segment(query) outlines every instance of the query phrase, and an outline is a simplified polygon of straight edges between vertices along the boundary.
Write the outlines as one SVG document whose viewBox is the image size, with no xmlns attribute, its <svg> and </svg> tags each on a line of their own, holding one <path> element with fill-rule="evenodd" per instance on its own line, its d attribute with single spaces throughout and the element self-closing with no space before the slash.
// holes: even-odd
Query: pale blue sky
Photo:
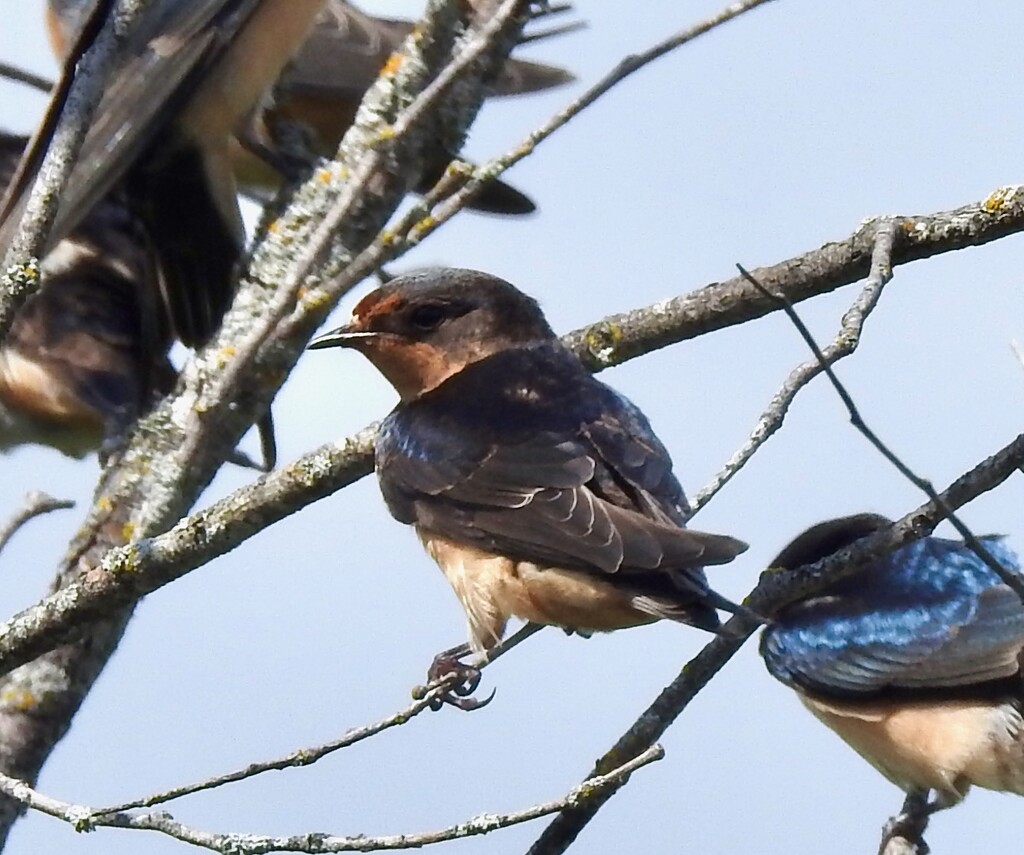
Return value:
<svg viewBox="0 0 1024 855">
<path fill-rule="evenodd" d="M 439 263 L 476 267 L 503 276 L 540 299 L 556 329 L 563 330 L 733 276 L 735 263 L 765 265 L 846 236 L 866 217 L 888 213 L 929 213 L 981 199 L 998 186 L 1021 180 L 1024 130 L 1018 87 L 1024 7 L 1008 0 L 981 3 L 788 0 L 771 4 L 642 70 L 554 137 L 507 177 L 538 200 L 540 214 L 518 223 L 466 214 L 393 268 Z M 94 805 L 119 801 L 320 742 L 401 707 L 434 653 L 464 638 L 463 618 L 454 597 L 413 536 L 389 519 L 372 479 L 365 479 L 142 603 L 121 648 L 41 777 L 41 790 Z M 211 829 L 283 834 L 309 830 L 375 834 L 427 830 L 487 811 L 507 811 L 558 796 L 573 784 L 707 639 L 695 630 L 664 624 L 583 641 L 548 630 L 484 674 L 498 696 L 487 710 L 468 716 L 446 709 L 306 769 L 277 773 L 169 806 L 180 820 Z M 880 824 L 899 807 L 903 796 L 817 722 L 764 670 L 751 642 L 666 735 L 667 759 L 637 774 L 582 836 L 574 851 L 599 855 L 629 852 L 861 853 L 875 851 Z M 839 369 L 872 426 L 917 470 L 942 486 L 1019 433 L 1024 407 L 1024 374 L 1008 345 L 1024 335 L 1021 237 L 897 269 L 856 355 Z M 762 567 L 789 538 L 820 518 L 867 509 L 899 516 L 922 500 L 852 429 L 832 391 L 820 381 L 799 397 L 786 427 L 696 520 L 696 526 L 745 538 L 751 551 L 711 576 L 730 597 L 745 595 Z M 787 321 L 772 317 L 665 350 L 602 375 L 646 410 L 691 493 L 700 488 L 741 443 L 785 376 L 808 353 Z M 275 406 L 284 461 L 383 415 L 395 401 L 389 386 L 354 352 L 307 354 Z M 534 56 L 569 65 L 586 85 L 631 53 L 719 9 L 718 1 L 643 3 L 578 3 L 591 29 L 530 50 Z M 34 523 L 0 556 L 0 614 L 31 604 L 43 591 L 83 508 Z M 936 854 L 1019 846 L 1020 803 L 979 790 L 959 809 L 936 818 L 928 837 Z M 17 825 L 10 853 L 181 853 L 185 845 L 153 835 L 106 829 L 83 837 L 55 820 L 33 814 Z M 0 460 L 0 517 L 31 487 L 86 501 L 96 474 L 96 461 L 70 462 L 47 450 L 25 449 Z M 543 97 L 496 103 L 482 115 L 467 148 L 478 159 L 505 150 L 579 90 L 565 89 Z M 37 0 L 1 0 L 0 57 L 49 73 Z M 980 532 L 1003 532 L 1024 547 L 1022 478 L 966 508 L 964 518 Z M 458 853 L 522 853 L 544 822 L 447 846 Z M 799 308 L 822 341 L 829 338 L 857 290 L 848 288 Z M 42 102 L 4 85 L 6 127 L 28 130 Z M 250 480 L 251 473 L 226 468 L 203 503 Z M 386 14 L 415 14 L 419 3 L 365 5 Z"/>
</svg>

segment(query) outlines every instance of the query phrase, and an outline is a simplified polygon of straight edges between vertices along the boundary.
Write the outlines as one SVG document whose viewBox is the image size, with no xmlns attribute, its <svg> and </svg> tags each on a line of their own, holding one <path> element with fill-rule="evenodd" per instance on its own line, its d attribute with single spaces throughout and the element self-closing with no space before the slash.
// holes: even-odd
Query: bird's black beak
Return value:
<svg viewBox="0 0 1024 855">
<path fill-rule="evenodd" d="M 378 337 L 378 333 L 352 330 L 350 326 L 346 325 L 337 328 L 312 339 L 306 349 L 323 349 L 335 347 L 354 347 L 361 341 Z"/>
</svg>

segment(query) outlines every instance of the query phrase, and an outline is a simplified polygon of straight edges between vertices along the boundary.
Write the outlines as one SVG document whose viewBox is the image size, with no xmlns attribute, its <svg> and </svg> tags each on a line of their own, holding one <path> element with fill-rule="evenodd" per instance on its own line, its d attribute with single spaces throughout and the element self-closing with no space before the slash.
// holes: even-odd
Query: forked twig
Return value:
<svg viewBox="0 0 1024 855">
<path fill-rule="evenodd" d="M 40 793 L 25 782 L 0 774 L 0 790 L 21 804 L 69 823 L 81 832 L 106 827 L 156 831 L 187 843 L 227 855 L 260 855 L 271 852 L 326 853 L 375 851 L 418 848 L 428 845 L 483 834 L 533 820 L 565 809 L 583 805 L 594 799 L 607 797 L 627 783 L 631 773 L 665 756 L 661 745 L 654 745 L 643 753 L 621 764 L 606 774 L 593 776 L 558 799 L 506 814 L 483 814 L 440 830 L 422 833 L 372 837 L 364 835 L 339 836 L 322 833 L 308 833 L 287 837 L 212 832 L 185 825 L 161 810 L 141 813 L 100 813 L 89 807 L 61 801 Z"/>
<path fill-rule="evenodd" d="M 864 323 L 878 302 L 883 288 L 892 278 L 891 260 L 896 227 L 892 220 L 881 220 L 875 235 L 870 272 L 864 286 L 857 299 L 842 317 L 840 329 L 835 338 L 822 352 L 823 360 L 813 359 L 805 362 L 792 371 L 758 421 L 746 442 L 704 488 L 693 498 L 690 517 L 694 515 L 741 470 L 757 451 L 782 425 L 797 394 L 824 370 L 823 364 L 830 365 L 854 352 L 859 344 Z"/>
<path fill-rule="evenodd" d="M 930 482 L 914 473 L 877 435 L 865 422 L 848 391 L 838 378 L 810 332 L 786 296 L 769 291 L 741 266 L 737 265 L 742 276 L 764 294 L 777 302 L 790 319 L 816 357 L 848 412 L 851 424 L 908 480 L 926 494 L 931 501 L 936 503 L 967 545 L 1001 580 L 1024 601 L 1024 577 L 1002 566 L 942 499 Z"/>
</svg>

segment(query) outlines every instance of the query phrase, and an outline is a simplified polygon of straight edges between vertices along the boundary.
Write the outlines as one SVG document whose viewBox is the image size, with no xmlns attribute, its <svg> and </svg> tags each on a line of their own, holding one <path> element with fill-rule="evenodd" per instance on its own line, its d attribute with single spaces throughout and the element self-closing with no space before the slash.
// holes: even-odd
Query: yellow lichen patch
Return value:
<svg viewBox="0 0 1024 855">
<path fill-rule="evenodd" d="M 377 141 L 387 141 L 393 139 L 395 135 L 395 128 L 391 125 L 386 125 L 379 130 L 377 134 Z"/>
<path fill-rule="evenodd" d="M 456 159 L 451 161 L 446 168 L 446 175 L 451 176 L 470 176 L 473 172 L 473 167 L 468 163 L 464 161 Z"/>
<path fill-rule="evenodd" d="M 15 686 L 6 689 L 0 697 L 0 700 L 5 708 L 21 711 L 27 711 L 32 709 L 37 705 L 38 700 L 34 694 L 26 689 Z"/>
<path fill-rule="evenodd" d="M 409 239 L 414 242 L 420 240 L 427 233 L 435 228 L 437 224 L 436 220 L 433 216 L 427 215 L 419 220 L 410 230 L 409 235 Z"/>
<path fill-rule="evenodd" d="M 131 522 L 126 522 L 122 527 L 121 535 L 125 542 L 130 542 L 135 534 L 136 528 L 135 524 Z"/>
<path fill-rule="evenodd" d="M 389 56 L 381 70 L 381 75 L 393 75 L 398 71 L 404 61 L 403 54 L 395 52 Z"/>
<path fill-rule="evenodd" d="M 1021 185 L 1008 185 L 996 189 L 986 198 L 982 204 L 983 209 L 987 212 L 994 213 L 1001 211 L 1008 202 L 1012 202 L 1017 195 L 1021 188 Z"/>
<path fill-rule="evenodd" d="M 603 363 L 607 363 L 611 360 L 616 348 L 623 338 L 622 329 L 615 323 L 600 323 L 589 329 L 586 334 L 585 339 L 588 349 L 593 356 Z"/>
<path fill-rule="evenodd" d="M 298 294 L 298 298 L 307 309 L 312 309 L 326 304 L 329 300 L 328 295 L 319 289 L 310 289 L 302 288 Z"/>
<path fill-rule="evenodd" d="M 218 351 L 218 355 L 223 359 L 229 359 L 235 355 L 237 351 L 235 347 L 231 345 L 229 345 L 222 348 Z"/>
<path fill-rule="evenodd" d="M 322 183 L 329 183 L 332 177 L 332 170 L 329 168 L 321 168 L 317 170 L 317 179 Z"/>
</svg>

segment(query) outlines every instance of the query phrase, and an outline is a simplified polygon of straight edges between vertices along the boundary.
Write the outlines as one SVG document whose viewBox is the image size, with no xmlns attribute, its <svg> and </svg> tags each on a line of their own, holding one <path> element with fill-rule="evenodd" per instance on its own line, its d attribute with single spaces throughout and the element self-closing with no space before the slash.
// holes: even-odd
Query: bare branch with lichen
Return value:
<svg viewBox="0 0 1024 855">
<path fill-rule="evenodd" d="M 655 745 L 606 773 L 592 776 L 560 798 L 521 810 L 504 814 L 483 814 L 446 828 L 429 832 L 373 837 L 367 835 L 341 836 L 319 833 L 308 833 L 285 837 L 275 837 L 246 833 L 218 833 L 187 826 L 162 811 L 135 813 L 105 813 L 89 807 L 63 802 L 38 792 L 24 782 L 0 774 L 0 790 L 18 803 L 69 823 L 79 831 L 90 831 L 103 827 L 155 831 L 183 842 L 226 855 L 261 855 L 272 852 L 325 853 L 359 852 L 410 849 L 485 834 L 540 818 L 573 806 L 584 805 L 596 799 L 606 800 L 627 783 L 632 773 L 664 756 L 662 746 Z"/>
<path fill-rule="evenodd" d="M 256 246 L 232 308 L 216 338 L 184 366 L 177 390 L 140 422 L 117 466 L 105 472 L 86 522 L 74 540 L 58 580 L 58 587 L 93 571 L 111 547 L 166 531 L 185 513 L 254 420 L 263 414 L 314 330 L 330 310 L 332 302 L 312 286 L 333 276 L 378 233 L 420 171 L 423 149 L 439 140 L 457 144 L 483 99 L 485 67 L 475 65 L 461 78 L 457 91 L 436 94 L 448 107 L 440 112 L 441 102 L 403 135 L 393 132 L 405 109 L 465 44 L 462 38 L 468 27 L 470 46 L 479 28 L 466 6 L 452 0 L 430 0 L 425 20 L 404 43 L 404 60 L 371 87 L 356 123 L 342 142 L 336 168 L 319 170 L 298 190 L 288 211 L 276 220 Z M 0 686 L 0 698 L 32 698 L 32 703 L 0 703 L 0 764 L 12 777 L 32 781 L 116 646 L 130 615 L 130 606 L 91 626 L 82 642 L 62 646 L 8 675 Z M 297 248 L 304 246 L 338 198 L 348 195 L 354 200 L 336 226 L 323 266 L 301 282 L 291 275 Z M 490 62 L 501 64 L 515 43 L 521 21 L 507 17 L 505 27 L 487 38 Z M 22 806 L 0 798 L 0 837 L 6 834 Z M 366 172 L 366 162 L 377 162 L 382 144 L 395 155 L 385 171 Z M 279 320 L 287 315 L 293 320 L 286 335 Z M 504 12 L 519 4 L 505 0 Z"/>
</svg>

